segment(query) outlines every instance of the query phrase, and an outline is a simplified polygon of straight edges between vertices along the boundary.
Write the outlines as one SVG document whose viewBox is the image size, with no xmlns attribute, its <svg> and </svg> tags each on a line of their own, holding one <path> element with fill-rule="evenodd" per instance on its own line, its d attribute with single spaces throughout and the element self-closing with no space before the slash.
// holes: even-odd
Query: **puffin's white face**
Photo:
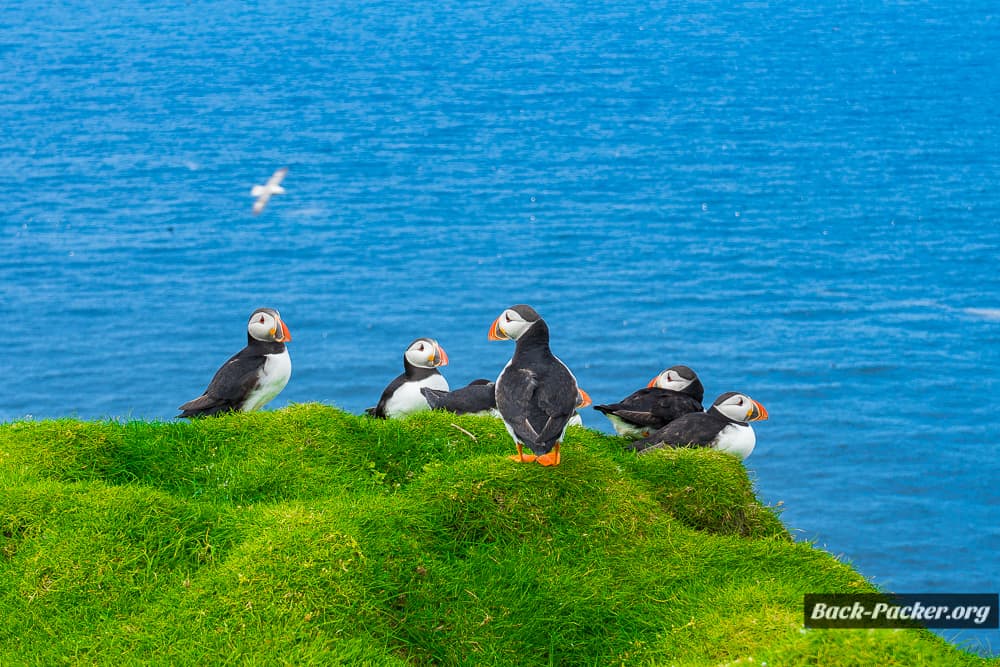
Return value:
<svg viewBox="0 0 1000 667">
<path fill-rule="evenodd" d="M 257 310 L 250 318 L 247 329 L 250 336 L 257 340 L 267 342 L 289 342 L 291 338 L 288 328 L 281 319 L 277 311 L 267 310 Z"/>
<path fill-rule="evenodd" d="M 435 340 L 426 338 L 416 339 L 405 351 L 405 357 L 409 363 L 417 367 L 430 368 L 447 365 L 448 361 L 448 357 L 444 350 Z"/>
<path fill-rule="evenodd" d="M 670 368 L 660 373 L 648 386 L 677 391 L 681 391 L 689 386 L 694 380 L 682 377 L 677 370 Z"/>
<path fill-rule="evenodd" d="M 768 414 L 766 410 L 762 405 L 745 394 L 737 393 L 733 393 L 723 400 L 717 400 L 713 407 L 718 410 L 728 418 L 735 421 L 744 422 L 764 420 L 768 419 Z"/>
<path fill-rule="evenodd" d="M 491 332 L 491 338 L 497 340 L 507 339 L 518 340 L 535 322 L 525 320 L 516 310 L 511 309 L 507 309 L 495 320 Z"/>
</svg>

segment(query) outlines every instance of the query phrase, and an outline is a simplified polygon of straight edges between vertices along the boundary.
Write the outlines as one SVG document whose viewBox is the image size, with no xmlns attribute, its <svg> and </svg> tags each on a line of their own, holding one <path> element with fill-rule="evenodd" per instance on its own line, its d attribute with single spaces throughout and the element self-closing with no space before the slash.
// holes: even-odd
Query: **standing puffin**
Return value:
<svg viewBox="0 0 1000 667">
<path fill-rule="evenodd" d="M 727 392 L 718 397 L 708 411 L 689 413 L 681 416 L 646 438 L 634 442 L 628 447 L 641 453 L 653 449 L 664 447 L 710 447 L 746 459 L 754 449 L 756 439 L 754 431 L 749 422 L 765 420 L 769 417 L 766 409 L 758 402 L 743 393 Z"/>
<path fill-rule="evenodd" d="M 606 415 L 619 435 L 634 438 L 644 438 L 684 414 L 703 411 L 704 388 L 696 373 L 687 366 L 677 365 L 666 369 L 649 382 L 646 387 L 635 392 L 617 403 L 605 405 L 595 405 L 594 409 Z"/>
<path fill-rule="evenodd" d="M 473 381 L 467 386 L 451 391 L 422 387 L 420 390 L 431 409 L 440 409 L 459 414 L 489 415 L 498 416 L 494 390 L 495 382 L 484 379 L 478 379 Z"/>
<path fill-rule="evenodd" d="M 507 309 L 493 322 L 488 335 L 490 340 L 516 340 L 515 352 L 496 380 L 495 389 L 497 408 L 518 452 L 512 459 L 521 462 L 536 461 L 544 466 L 554 466 L 560 464 L 560 445 L 567 427 L 584 395 L 579 392 L 575 378 L 568 368 L 549 349 L 549 327 L 532 307 L 521 304 Z M 534 454 L 523 454 L 523 445 L 527 446 Z"/>
<path fill-rule="evenodd" d="M 186 418 L 213 415 L 228 411 L 249 412 L 264 406 L 282 391 L 287 384 L 291 374 L 290 358 L 285 343 L 291 341 L 291 335 L 277 310 L 269 308 L 259 308 L 251 315 L 247 325 L 248 342 L 246 347 L 228 360 L 216 373 L 203 394 L 179 407 L 182 412 L 178 417 Z"/>
<path fill-rule="evenodd" d="M 376 406 L 365 410 L 368 414 L 378 418 L 399 418 L 411 413 L 431 409 L 421 390 L 425 387 L 438 390 L 447 391 L 450 387 L 442 374 L 438 371 L 438 367 L 448 365 L 448 357 L 444 350 L 433 338 L 417 338 L 407 348 L 403 355 L 404 373 L 398 376 L 385 388 Z"/>
</svg>

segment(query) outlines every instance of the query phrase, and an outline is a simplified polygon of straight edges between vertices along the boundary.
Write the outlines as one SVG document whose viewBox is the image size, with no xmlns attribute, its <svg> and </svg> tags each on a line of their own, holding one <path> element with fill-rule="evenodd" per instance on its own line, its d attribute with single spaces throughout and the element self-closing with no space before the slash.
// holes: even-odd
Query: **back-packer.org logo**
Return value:
<svg viewBox="0 0 1000 667">
<path fill-rule="evenodd" d="M 984 594 L 806 594 L 804 601 L 804 626 L 811 628 L 947 628 L 996 629 L 1000 626 L 998 610 L 999 593 Z"/>
</svg>

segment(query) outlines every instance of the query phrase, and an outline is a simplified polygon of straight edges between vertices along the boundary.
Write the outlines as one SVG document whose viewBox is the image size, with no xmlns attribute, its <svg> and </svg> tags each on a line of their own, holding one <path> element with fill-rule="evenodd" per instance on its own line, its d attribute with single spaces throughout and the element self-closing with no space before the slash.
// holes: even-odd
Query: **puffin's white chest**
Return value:
<svg viewBox="0 0 1000 667">
<path fill-rule="evenodd" d="M 442 374 L 434 374 L 427 378 L 417 381 L 404 382 L 385 403 L 385 413 L 390 418 L 398 418 L 414 412 L 429 410 L 429 405 L 420 390 L 424 387 L 437 390 L 448 391 L 450 387 Z"/>
<path fill-rule="evenodd" d="M 266 355 L 264 364 L 261 370 L 257 387 L 251 391 L 245 400 L 242 407 L 242 411 L 252 411 L 261 408 L 278 395 L 288 383 L 291 373 L 290 357 L 287 349 L 278 354 Z"/>
<path fill-rule="evenodd" d="M 715 441 L 714 448 L 744 459 L 748 457 L 754 449 L 756 439 L 754 429 L 748 424 L 729 424 L 720 431 Z"/>
</svg>

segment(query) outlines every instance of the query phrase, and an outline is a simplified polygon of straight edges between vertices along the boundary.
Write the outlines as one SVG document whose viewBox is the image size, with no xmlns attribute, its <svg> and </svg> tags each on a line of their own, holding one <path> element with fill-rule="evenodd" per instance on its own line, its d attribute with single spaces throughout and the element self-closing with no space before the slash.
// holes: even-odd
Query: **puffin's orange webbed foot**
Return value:
<svg viewBox="0 0 1000 667">
<path fill-rule="evenodd" d="M 558 442 L 549 453 L 538 456 L 536 459 L 539 464 L 543 466 L 557 466 L 560 462 L 560 445 Z"/>
<path fill-rule="evenodd" d="M 531 454 L 524 455 L 522 449 L 522 444 L 517 444 L 516 447 L 518 453 L 509 457 L 512 460 L 516 462 L 525 463 L 532 462 L 536 460 L 535 455 Z"/>
</svg>

